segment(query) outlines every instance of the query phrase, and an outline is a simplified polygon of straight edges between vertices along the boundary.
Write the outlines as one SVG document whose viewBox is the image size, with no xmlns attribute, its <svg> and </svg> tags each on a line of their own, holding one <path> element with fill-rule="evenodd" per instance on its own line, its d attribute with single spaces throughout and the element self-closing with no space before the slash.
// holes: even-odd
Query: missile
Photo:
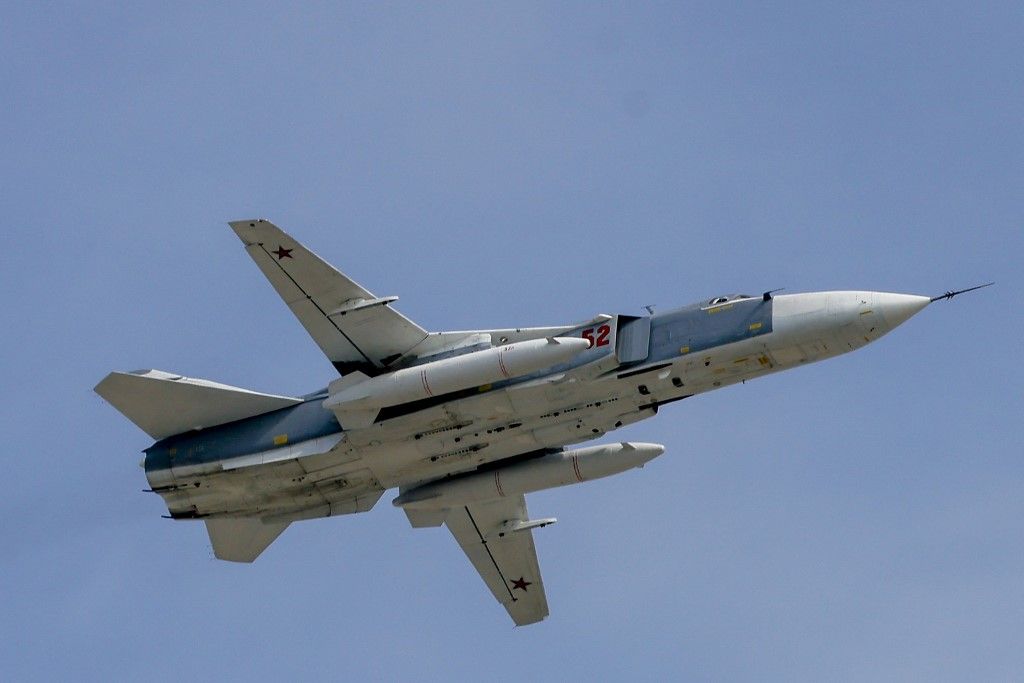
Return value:
<svg viewBox="0 0 1024 683">
<path fill-rule="evenodd" d="M 450 393 L 524 375 L 570 361 L 589 347 L 590 343 L 587 339 L 566 337 L 551 337 L 520 342 L 466 354 L 400 370 L 371 378 L 359 372 L 350 373 L 331 384 L 323 407 L 340 412 L 373 410 Z"/>
<path fill-rule="evenodd" d="M 624 442 L 576 449 L 545 455 L 537 458 L 488 471 L 459 475 L 445 480 L 432 482 L 404 492 L 392 501 L 394 506 L 409 509 L 441 509 L 471 504 L 573 484 L 613 475 L 635 467 L 640 467 L 665 451 L 661 444 Z"/>
</svg>

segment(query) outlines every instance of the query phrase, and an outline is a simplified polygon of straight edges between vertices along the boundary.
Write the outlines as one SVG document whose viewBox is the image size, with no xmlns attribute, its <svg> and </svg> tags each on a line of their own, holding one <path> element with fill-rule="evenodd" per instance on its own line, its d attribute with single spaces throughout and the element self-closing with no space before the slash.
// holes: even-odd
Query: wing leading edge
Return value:
<svg viewBox="0 0 1024 683">
<path fill-rule="evenodd" d="M 132 372 L 110 372 L 94 389 L 97 393 L 135 424 L 156 440 L 191 430 L 214 426 L 299 404 L 303 399 L 260 393 L 206 380 L 189 378 L 157 370 L 140 370 Z"/>
<path fill-rule="evenodd" d="M 498 602 L 502 604 L 518 626 L 539 622 L 549 613 L 531 529 L 512 531 L 509 523 L 528 520 L 525 497 L 520 495 L 491 502 L 453 508 L 445 519 L 445 523 Z"/>
<path fill-rule="evenodd" d="M 428 337 L 428 332 L 388 305 L 398 297 L 377 297 L 336 269 L 271 222 L 259 219 L 230 222 L 232 228 L 245 245 L 246 250 L 274 288 L 332 363 L 342 374 L 357 370 L 372 376 L 380 373 L 388 365 Z"/>
</svg>

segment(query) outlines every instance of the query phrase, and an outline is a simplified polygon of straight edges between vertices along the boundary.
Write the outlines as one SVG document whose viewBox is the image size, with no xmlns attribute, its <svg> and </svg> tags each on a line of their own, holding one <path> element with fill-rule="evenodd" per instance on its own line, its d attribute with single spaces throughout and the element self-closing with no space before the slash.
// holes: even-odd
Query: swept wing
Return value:
<svg viewBox="0 0 1024 683">
<path fill-rule="evenodd" d="M 269 221 L 255 219 L 230 222 L 230 226 L 244 243 L 247 252 L 313 339 L 342 374 L 358 370 L 370 376 L 379 374 L 390 364 L 428 338 L 428 332 L 388 305 L 398 297 L 377 297 L 342 273 Z"/>
<path fill-rule="evenodd" d="M 520 495 L 495 501 L 453 508 L 445 520 L 446 525 L 494 596 L 506 609 L 516 625 L 525 625 L 543 620 L 549 613 L 531 529 L 512 531 L 516 522 L 525 522 L 528 518 L 525 496 Z"/>
</svg>

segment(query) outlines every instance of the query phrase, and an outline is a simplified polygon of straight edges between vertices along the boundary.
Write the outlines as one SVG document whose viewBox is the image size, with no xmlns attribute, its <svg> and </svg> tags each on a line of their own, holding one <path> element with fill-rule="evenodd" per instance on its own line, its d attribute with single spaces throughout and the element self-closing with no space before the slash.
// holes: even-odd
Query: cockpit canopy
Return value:
<svg viewBox="0 0 1024 683">
<path fill-rule="evenodd" d="M 732 294 L 728 295 L 718 296 L 711 299 L 707 302 L 706 306 L 715 306 L 738 300 L 754 298 L 748 294 Z"/>
</svg>

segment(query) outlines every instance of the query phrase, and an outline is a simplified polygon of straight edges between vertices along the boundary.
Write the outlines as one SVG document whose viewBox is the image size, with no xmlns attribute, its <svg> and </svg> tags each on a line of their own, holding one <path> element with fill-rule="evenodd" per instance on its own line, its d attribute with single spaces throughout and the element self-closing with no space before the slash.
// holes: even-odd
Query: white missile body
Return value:
<svg viewBox="0 0 1024 683">
<path fill-rule="evenodd" d="M 381 408 L 437 396 L 524 375 L 570 361 L 589 347 L 590 341 L 581 338 L 553 337 L 520 342 L 432 362 L 370 378 L 358 372 L 349 374 L 331 384 L 323 407 L 336 410 Z"/>
<path fill-rule="evenodd" d="M 583 482 L 616 474 L 643 465 L 665 451 L 661 444 L 624 442 L 564 451 L 488 471 L 469 474 L 431 483 L 406 491 L 393 500 L 393 505 L 407 509 L 441 509 L 455 507 Z"/>
</svg>

